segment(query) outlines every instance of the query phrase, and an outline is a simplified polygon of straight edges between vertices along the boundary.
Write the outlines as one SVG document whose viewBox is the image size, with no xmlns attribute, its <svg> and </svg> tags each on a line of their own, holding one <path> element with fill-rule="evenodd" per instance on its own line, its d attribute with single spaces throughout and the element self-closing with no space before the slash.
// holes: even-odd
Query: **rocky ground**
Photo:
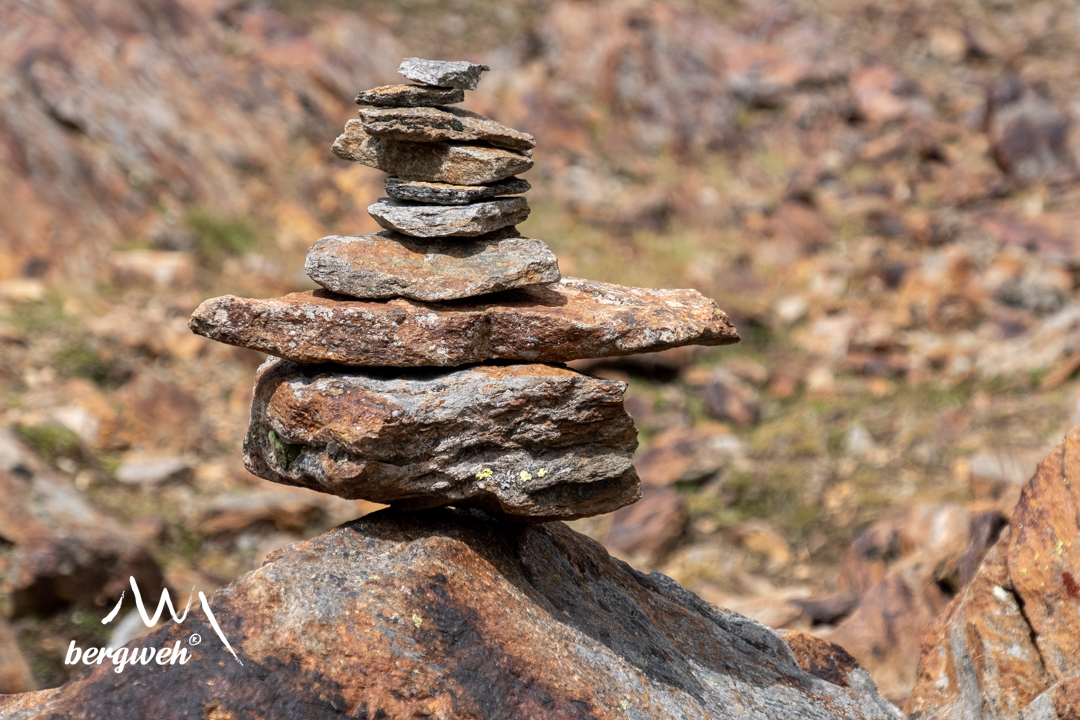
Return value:
<svg viewBox="0 0 1080 720">
<path fill-rule="evenodd" d="M 1080 81 L 1071 62 L 1080 31 L 1080 14 L 1067 2 L 987 2 L 533 3 L 409 2 L 338 4 L 158 0 L 141 4 L 56 0 L 4 5 L 0 41 L 0 193 L 0 308 L 0 558 L 0 645 L 21 647 L 25 663 L 0 664 L 7 688 L 54 687 L 68 678 L 62 652 L 71 638 L 100 638 L 108 600 L 136 569 L 145 584 L 211 590 L 258 566 L 269 552 L 372 510 L 374 506 L 271 485 L 244 472 L 240 453 L 260 353 L 221 346 L 189 333 L 186 319 L 205 298 L 227 293 L 261 298 L 314 287 L 300 271 L 307 248 L 322 236 L 377 232 L 365 209 L 382 195 L 382 173 L 334 158 L 330 150 L 358 90 L 395 81 L 389 69 L 407 55 L 463 57 L 492 66 L 467 107 L 536 136 L 530 215 L 521 232 L 549 243 L 565 274 L 639 286 L 696 288 L 729 312 L 744 341 L 736 346 L 576 364 L 593 374 L 630 381 L 626 403 L 642 435 L 636 463 L 646 489 L 643 500 L 610 516 L 571 523 L 641 570 L 660 570 L 710 602 L 840 643 L 868 668 L 886 695 L 900 703 L 915 685 L 919 633 L 974 576 L 1037 464 L 1077 420 L 1080 235 Z"/>
</svg>

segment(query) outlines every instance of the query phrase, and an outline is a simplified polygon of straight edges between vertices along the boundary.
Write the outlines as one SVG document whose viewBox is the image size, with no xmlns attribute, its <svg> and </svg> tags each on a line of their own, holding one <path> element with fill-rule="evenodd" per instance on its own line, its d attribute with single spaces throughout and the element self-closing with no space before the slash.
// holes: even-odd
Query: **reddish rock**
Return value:
<svg viewBox="0 0 1080 720">
<path fill-rule="evenodd" d="M 1047 87 L 1027 85 L 1014 75 L 1001 80 L 990 90 L 987 102 L 986 126 L 992 145 L 993 158 L 1002 170 L 1023 184 L 1069 181 L 1077 177 L 1077 158 L 1071 153 L 1070 138 L 1072 119 L 1055 104 Z"/>
<path fill-rule="evenodd" d="M 22 693 L 36 689 L 37 684 L 23 655 L 18 643 L 18 639 L 12 627 L 4 619 L 0 617 L 0 694 Z"/>
<path fill-rule="evenodd" d="M 612 517 L 612 524 L 605 540 L 605 545 L 618 555 L 626 557 L 641 555 L 656 557 L 673 547 L 684 533 L 687 521 L 683 500 L 679 492 L 671 487 L 645 486 L 639 501 L 615 512 Z"/>
<path fill-rule="evenodd" d="M 1080 675 L 1080 657 L 1076 652 L 1076 639 L 1080 634 L 1080 519 L 1080 497 L 1074 479 L 1080 477 L 1080 428 L 1076 428 L 1039 466 L 1024 488 L 1007 532 L 1003 534 L 976 573 L 974 579 L 923 635 L 919 678 L 906 707 L 912 718 L 966 717 L 977 714 L 986 717 L 1076 718 L 1076 680 Z"/>
<path fill-rule="evenodd" d="M 521 151 L 535 148 L 535 139 L 530 135 L 507 127 L 487 117 L 459 108 L 407 107 L 360 109 L 364 129 L 370 136 L 415 142 L 436 142 L 447 141 L 470 142 L 485 142 L 495 146 Z"/>
<path fill-rule="evenodd" d="M 867 675 L 838 650 L 798 636 L 789 643 L 765 626 L 711 606 L 660 574 L 645 576 L 612 559 L 600 545 L 557 523 L 522 525 L 465 511 L 444 510 L 405 515 L 384 511 L 272 554 L 267 563 L 209 598 L 213 612 L 243 665 L 227 653 L 200 611 L 129 644 L 129 648 L 157 648 L 185 641 L 195 631 L 203 638 L 186 665 L 132 665 L 119 675 L 111 665 L 95 665 L 62 688 L 0 698 L 0 716 L 21 720 L 50 717 L 169 718 L 213 717 L 316 718 L 527 718 L 574 719 L 739 717 L 755 720 L 823 718 L 900 720 L 901 714 L 878 695 Z"/>
<path fill-rule="evenodd" d="M 274 482 L 413 509 L 445 505 L 481 507 L 487 510 L 538 519 L 567 519 L 611 512 L 639 498 L 639 483 L 631 465 L 637 431 L 622 405 L 623 383 L 591 378 L 563 368 L 535 364 L 384 372 L 299 364 L 274 360 L 263 366 L 257 378 L 249 431 L 244 445 L 246 467 L 254 474 Z"/>
<path fill-rule="evenodd" d="M 703 391 L 703 396 L 706 412 L 715 419 L 733 422 L 740 425 L 752 425 L 757 423 L 760 415 L 760 403 L 756 390 L 729 371 L 717 368 Z"/>
<path fill-rule="evenodd" d="M 226 296 L 205 301 L 188 322 L 193 332 L 221 342 L 247 347 L 300 362 L 333 362 L 349 365 L 390 366 L 450 366 L 495 359 L 554 362 L 583 358 L 625 355 L 685 345 L 727 345 L 740 340 L 726 313 L 695 291 L 630 288 L 574 278 L 564 278 L 560 283 L 511 291 L 500 296 L 473 299 L 447 304 L 426 304 L 402 299 L 374 302 L 346 299 L 321 291 L 290 294 L 281 298 L 261 300 Z"/>
</svg>

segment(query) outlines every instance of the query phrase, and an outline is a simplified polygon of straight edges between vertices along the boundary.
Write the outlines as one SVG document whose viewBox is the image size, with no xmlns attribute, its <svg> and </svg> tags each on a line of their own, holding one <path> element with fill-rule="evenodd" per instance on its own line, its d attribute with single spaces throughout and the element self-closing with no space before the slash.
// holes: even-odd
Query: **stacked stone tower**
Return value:
<svg viewBox="0 0 1080 720">
<path fill-rule="evenodd" d="M 639 482 L 631 463 L 637 431 L 623 407 L 624 383 L 585 376 L 561 365 L 568 360 L 637 354 L 690 344 L 723 345 L 740 340 L 726 314 L 696 291 L 639 289 L 560 276 L 557 260 L 542 240 L 521 237 L 514 227 L 528 217 L 527 182 L 515 176 L 532 168 L 533 137 L 454 106 L 475 86 L 487 66 L 409 58 L 398 71 L 416 84 L 386 86 L 359 93 L 360 120 L 351 120 L 333 146 L 335 155 L 386 171 L 386 194 L 368 210 L 385 231 L 373 235 L 324 237 L 311 248 L 305 266 L 310 277 L 325 289 L 272 299 L 214 298 L 200 305 L 189 322 L 194 332 L 219 341 L 252 348 L 275 355 L 259 369 L 244 455 L 250 472 L 272 481 L 414 510 L 452 504 L 533 520 L 571 519 L 613 511 L 640 497 Z"/>
</svg>

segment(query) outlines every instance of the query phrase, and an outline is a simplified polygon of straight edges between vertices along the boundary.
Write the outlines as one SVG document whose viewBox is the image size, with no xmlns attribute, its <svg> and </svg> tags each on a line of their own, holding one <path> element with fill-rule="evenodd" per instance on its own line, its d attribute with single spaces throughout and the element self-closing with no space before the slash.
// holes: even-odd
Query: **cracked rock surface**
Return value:
<svg viewBox="0 0 1080 720">
<path fill-rule="evenodd" d="M 432 87 L 428 86 L 405 84 L 398 84 L 378 87 L 360 92 L 354 101 L 360 105 L 403 108 L 422 107 L 451 104 L 463 102 L 464 98 L 464 91 L 460 89 Z"/>
<path fill-rule="evenodd" d="M 563 362 L 573 359 L 627 355 L 687 345 L 728 345 L 740 340 L 725 311 L 696 291 L 631 288 L 575 278 L 563 278 L 559 283 L 529 287 L 495 295 L 436 304 L 399 299 L 380 302 L 349 299 L 323 291 L 293 293 L 279 298 L 255 299 L 225 296 L 204 301 L 188 323 L 193 332 L 221 342 L 247 347 L 301 362 L 328 362 L 365 366 L 451 366 L 496 359 L 538 362 Z"/>
<path fill-rule="evenodd" d="M 601 545 L 560 523 L 524 524 L 466 509 L 402 513 L 387 509 L 270 554 L 265 564 L 209 597 L 211 609 L 242 664 L 226 651 L 199 607 L 182 625 L 172 623 L 128 646 L 141 649 L 171 646 L 197 632 L 203 639 L 186 665 L 134 664 L 118 675 L 110 664 L 94 665 L 62 688 L 0 697 L 0 715 L 7 720 L 83 717 L 117 720 L 263 717 L 275 720 L 327 720 L 346 717 L 589 720 L 681 720 L 737 717 L 746 720 L 902 720 L 901 714 L 878 694 L 869 675 L 834 645 L 797 634 L 789 640 L 764 625 L 706 603 L 658 572 L 647 576 L 612 558 Z"/>
<path fill-rule="evenodd" d="M 367 299 L 402 297 L 425 301 L 438 301 L 464 298 L 526 286 L 556 282 L 561 278 L 557 259 L 544 242 L 534 239 L 509 236 L 504 231 L 473 239 L 423 240 L 385 231 L 374 235 L 356 236 L 331 236 L 320 239 L 308 253 L 304 268 L 311 279 L 331 292 Z"/>
<path fill-rule="evenodd" d="M 475 237 L 524 222 L 531 210 L 525 197 L 513 197 L 496 199 L 458 206 L 444 206 L 410 203 L 385 197 L 368 207 L 368 212 L 382 227 L 412 236 L 428 238 L 456 236 L 461 237 Z"/>
<path fill-rule="evenodd" d="M 508 195 L 521 195 L 531 189 L 531 184 L 520 178 L 512 177 L 489 185 L 469 186 L 404 180 L 399 178 L 387 177 L 384 184 L 387 195 L 398 200 L 446 205 L 463 205 L 493 197 Z"/>
<path fill-rule="evenodd" d="M 339 157 L 375 168 L 402 179 L 473 186 L 493 183 L 529 170 L 534 164 L 532 159 L 516 152 L 500 148 L 439 142 L 414 142 L 373 137 L 364 131 L 362 121 L 355 119 L 347 122 L 344 131 L 333 144 L 332 151 Z"/>
<path fill-rule="evenodd" d="M 447 505 L 480 507 L 486 510 L 535 519 L 569 519 L 614 511 L 640 497 L 639 483 L 631 464 L 637 432 L 622 404 L 625 383 L 589 377 L 564 368 L 537 364 L 474 367 L 457 370 L 419 369 L 406 372 L 305 365 L 274 359 L 264 364 L 257 377 L 249 431 L 244 444 L 246 467 L 255 475 L 274 482 L 305 487 L 351 499 L 362 499 L 414 509 Z"/>
<path fill-rule="evenodd" d="M 1075 651 L 1080 631 L 1080 428 L 1076 428 L 1039 466 L 1024 488 L 1009 525 L 970 583 L 924 633 L 918 680 L 905 709 L 913 720 L 978 717 L 1044 720 L 1075 718 L 1080 704 L 1080 655 Z"/>
<path fill-rule="evenodd" d="M 362 108 L 359 112 L 365 132 L 375 137 L 418 142 L 457 141 L 465 142 L 480 141 L 514 150 L 532 150 L 536 143 L 532 135 L 505 126 L 487 117 L 461 108 L 411 107 L 380 108 Z"/>
<path fill-rule="evenodd" d="M 397 70 L 400 74 L 413 81 L 440 87 L 459 88 L 465 90 L 474 90 L 479 82 L 482 72 L 491 70 L 489 66 L 477 64 L 465 61 L 440 61 L 411 57 L 403 60 Z"/>
</svg>

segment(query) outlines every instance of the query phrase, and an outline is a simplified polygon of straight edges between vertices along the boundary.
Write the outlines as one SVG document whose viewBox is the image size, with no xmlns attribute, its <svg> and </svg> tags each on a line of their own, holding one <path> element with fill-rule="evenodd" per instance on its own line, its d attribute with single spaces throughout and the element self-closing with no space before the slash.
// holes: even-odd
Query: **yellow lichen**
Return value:
<svg viewBox="0 0 1080 720">
<path fill-rule="evenodd" d="M 490 468 L 483 468 L 481 471 L 477 472 L 475 476 L 477 480 L 486 480 L 492 477 L 494 471 Z"/>
<path fill-rule="evenodd" d="M 538 477 L 542 478 L 546 475 L 547 471 L 546 468 L 542 468 L 538 470 L 537 475 Z"/>
<path fill-rule="evenodd" d="M 519 481 L 526 482 L 532 479 L 532 475 L 528 472 L 524 470 L 519 472 Z"/>
<path fill-rule="evenodd" d="M 423 619 L 418 615 L 414 614 L 412 617 L 412 621 L 415 627 L 418 628 L 422 625 Z"/>
</svg>

